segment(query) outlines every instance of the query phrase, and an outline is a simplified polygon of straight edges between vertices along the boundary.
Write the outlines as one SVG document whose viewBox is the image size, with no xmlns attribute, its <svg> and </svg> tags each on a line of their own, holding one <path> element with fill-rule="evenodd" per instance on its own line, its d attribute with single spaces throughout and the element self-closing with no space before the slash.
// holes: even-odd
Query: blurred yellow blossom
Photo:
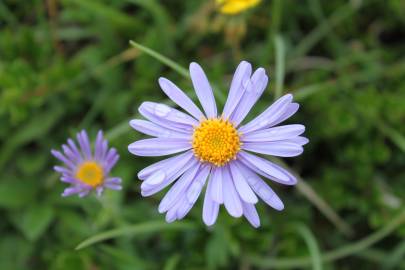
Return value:
<svg viewBox="0 0 405 270">
<path fill-rule="evenodd" d="M 220 9 L 220 12 L 226 14 L 237 14 L 241 12 L 257 5 L 262 1 L 260 0 L 216 0 L 216 2 Z"/>
</svg>

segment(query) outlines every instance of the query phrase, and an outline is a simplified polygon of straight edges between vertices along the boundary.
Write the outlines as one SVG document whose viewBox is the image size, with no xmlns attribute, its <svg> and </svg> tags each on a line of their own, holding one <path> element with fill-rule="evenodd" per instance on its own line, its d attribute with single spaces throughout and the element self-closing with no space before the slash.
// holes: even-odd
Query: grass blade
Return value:
<svg viewBox="0 0 405 270">
<path fill-rule="evenodd" d="M 130 45 L 136 48 L 154 58 L 171 68 L 186 78 L 189 78 L 189 74 L 187 70 L 180 65 L 176 63 L 176 62 L 157 52 L 151 49 L 131 40 Z"/>
<path fill-rule="evenodd" d="M 380 241 L 389 235 L 401 226 L 405 224 L 405 211 L 402 211 L 395 217 L 384 227 L 379 230 L 360 240 L 342 247 L 325 253 L 321 257 L 323 263 L 328 262 L 335 261 L 342 258 L 353 255 L 362 251 L 370 247 L 376 243 Z M 310 257 L 300 257 L 280 259 L 266 258 L 259 257 L 254 255 L 250 255 L 249 259 L 252 264 L 259 267 L 268 268 L 285 268 L 283 269 L 310 267 L 312 262 Z"/>
<path fill-rule="evenodd" d="M 276 54 L 275 63 L 275 99 L 277 99 L 282 96 L 284 82 L 285 70 L 285 45 L 283 40 L 281 36 L 277 35 L 274 40 L 275 44 L 275 56 Z"/>
<path fill-rule="evenodd" d="M 195 227 L 192 223 L 184 222 L 180 222 L 169 224 L 165 222 L 157 221 L 153 221 L 151 222 L 147 222 L 129 226 L 111 230 L 100 233 L 93 236 L 81 242 L 75 249 L 79 250 L 94 244 L 100 242 L 110 239 L 123 236 L 132 236 L 140 234 L 148 234 L 165 231 L 174 230 L 183 230 L 190 229 Z"/>
<path fill-rule="evenodd" d="M 297 226 L 297 230 L 298 232 L 302 237 L 306 243 L 309 250 L 312 263 L 312 269 L 317 270 L 322 270 L 322 263 L 320 250 L 318 246 L 317 242 L 313 234 L 308 228 L 308 227 L 303 224 L 298 224 Z"/>
</svg>

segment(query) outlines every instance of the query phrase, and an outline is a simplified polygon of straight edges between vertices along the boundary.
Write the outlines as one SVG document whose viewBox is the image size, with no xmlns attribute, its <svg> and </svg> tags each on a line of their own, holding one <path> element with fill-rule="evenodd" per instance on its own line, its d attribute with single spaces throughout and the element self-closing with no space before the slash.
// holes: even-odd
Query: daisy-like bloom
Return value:
<svg viewBox="0 0 405 270">
<path fill-rule="evenodd" d="M 86 196 L 90 191 L 95 190 L 98 197 L 102 194 L 105 188 L 116 190 L 122 190 L 121 178 L 108 176 L 111 170 L 120 158 L 115 148 L 108 148 L 108 142 L 103 137 L 102 131 L 98 132 L 94 148 L 94 153 L 92 153 L 89 139 L 87 133 L 83 130 L 77 134 L 77 140 L 79 148 L 73 140 L 69 138 L 66 144 L 62 145 L 63 153 L 53 150 L 51 152 L 55 157 L 64 163 L 64 166 L 55 166 L 54 170 L 62 175 L 60 180 L 70 184 L 70 187 L 66 188 L 62 194 L 63 197 L 78 194 L 80 198 Z"/>
<path fill-rule="evenodd" d="M 216 0 L 216 3 L 221 13 L 228 14 L 232 15 L 240 13 L 257 5 L 262 1 L 260 0 Z"/>
<path fill-rule="evenodd" d="M 208 227 L 216 222 L 220 204 L 223 204 L 230 215 L 236 217 L 244 215 L 255 228 L 261 225 L 255 206 L 259 197 L 270 206 L 281 211 L 284 207 L 281 200 L 259 175 L 285 185 L 296 185 L 296 178 L 291 173 L 279 166 L 250 152 L 268 155 L 287 157 L 297 156 L 303 152 L 303 147 L 308 141 L 305 137 L 299 136 L 305 129 L 304 125 L 295 124 L 274 127 L 291 116 L 298 110 L 299 105 L 292 102 L 293 97 L 290 93 L 279 99 L 262 113 L 247 124 L 241 125 L 243 120 L 262 94 L 269 80 L 263 68 L 258 68 L 252 75 L 252 66 L 244 61 L 239 64 L 232 80 L 228 97 L 222 114 L 218 114 L 212 89 L 201 67 L 195 63 L 190 63 L 190 74 L 195 91 L 205 113 L 200 110 L 186 94 L 170 81 L 164 78 L 159 78 L 159 83 L 164 93 L 180 107 L 190 114 L 189 115 L 166 105 L 152 102 L 144 102 L 138 110 L 147 120 L 133 120 L 129 123 L 135 130 L 154 137 L 134 142 L 127 147 L 131 153 L 140 156 L 155 156 L 179 154 L 149 166 L 139 172 L 138 176 L 142 181 L 141 190 L 142 196 L 151 196 L 174 183 L 159 205 L 159 213 L 167 212 L 166 217 L 167 222 L 182 219 L 193 206 L 207 181 L 203 210 L 203 220 Z"/>
</svg>

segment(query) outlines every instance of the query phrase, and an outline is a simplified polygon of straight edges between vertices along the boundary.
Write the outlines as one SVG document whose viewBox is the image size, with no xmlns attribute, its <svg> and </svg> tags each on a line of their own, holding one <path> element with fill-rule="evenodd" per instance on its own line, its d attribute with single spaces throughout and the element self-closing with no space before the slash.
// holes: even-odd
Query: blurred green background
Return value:
<svg viewBox="0 0 405 270">
<path fill-rule="evenodd" d="M 404 209 L 405 173 L 405 0 L 329 0 L 263 0 L 258 6 L 236 15 L 221 14 L 213 1 L 101 0 L 0 0 L 0 269 L 73 269 L 77 270 L 134 269 L 405 269 L 405 214 Z M 168 57 L 186 68 L 192 60 L 202 65 L 214 86 L 217 99 L 223 104 L 234 69 L 241 59 L 249 60 L 255 67 L 264 66 L 271 77 L 270 85 L 250 116 L 254 116 L 268 106 L 279 93 L 292 92 L 302 108 L 289 122 L 305 124 L 309 143 L 300 157 L 284 160 L 290 168 L 302 177 L 297 187 L 285 187 L 270 183 L 285 203 L 286 209 L 279 213 L 261 202 L 258 207 L 263 227 L 254 230 L 246 220 L 229 218 L 222 207 L 216 226 L 207 229 L 201 221 L 201 198 L 184 221 L 171 226 L 164 224 L 164 216 L 157 213 L 158 202 L 164 193 L 142 199 L 136 172 L 158 159 L 134 157 L 127 152 L 127 145 L 142 136 L 129 128 L 128 121 L 136 115 L 139 104 L 147 100 L 169 102 L 157 85 L 158 76 L 166 76 L 192 95 L 191 82 L 173 69 L 143 51 L 129 45 L 129 40 L 133 40 Z M 107 191 L 101 199 L 92 196 L 82 199 L 75 197 L 61 198 L 60 194 L 66 186 L 51 169 L 57 162 L 50 154 L 50 148 L 60 149 L 60 145 L 82 128 L 87 129 L 93 138 L 99 128 L 105 131 L 112 145 L 120 151 L 121 159 L 112 174 L 123 177 L 124 192 Z M 76 251 L 75 247 L 85 239 L 111 229 L 118 229 L 117 236 Z"/>
</svg>

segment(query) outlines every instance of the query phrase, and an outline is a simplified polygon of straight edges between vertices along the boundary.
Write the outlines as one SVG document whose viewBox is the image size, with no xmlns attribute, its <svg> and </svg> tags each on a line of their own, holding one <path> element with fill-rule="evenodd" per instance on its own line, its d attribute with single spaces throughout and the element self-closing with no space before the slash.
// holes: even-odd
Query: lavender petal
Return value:
<svg viewBox="0 0 405 270">
<path fill-rule="evenodd" d="M 197 63 L 193 62 L 190 65 L 189 69 L 191 78 L 195 91 L 200 102 L 206 114 L 207 118 L 217 117 L 217 109 L 215 100 L 212 89 L 208 80 L 203 70 Z"/>
</svg>

